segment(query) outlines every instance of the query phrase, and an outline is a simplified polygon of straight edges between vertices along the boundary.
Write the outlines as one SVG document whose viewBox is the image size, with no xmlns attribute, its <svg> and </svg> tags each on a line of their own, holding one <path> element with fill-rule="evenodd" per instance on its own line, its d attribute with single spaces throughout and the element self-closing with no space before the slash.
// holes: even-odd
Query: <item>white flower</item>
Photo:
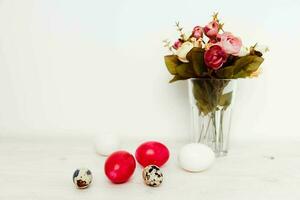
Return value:
<svg viewBox="0 0 300 200">
<path fill-rule="evenodd" d="M 242 46 L 237 56 L 242 57 L 248 55 L 250 53 L 250 49 L 244 46 Z"/>
<path fill-rule="evenodd" d="M 202 38 L 199 38 L 198 41 L 195 37 L 191 37 L 191 39 L 190 39 L 193 44 L 194 47 L 201 47 L 202 45 L 202 44 L 201 41 L 202 43 Z"/>
<path fill-rule="evenodd" d="M 269 48 L 265 45 L 257 45 L 259 44 L 255 45 L 254 50 L 259 52 L 263 54 L 267 52 L 268 50 L 269 52 Z"/>
<path fill-rule="evenodd" d="M 179 60 L 185 63 L 186 63 L 190 62 L 186 59 L 186 56 L 193 47 L 194 47 L 192 43 L 190 42 L 184 42 L 178 50 L 177 49 L 176 55 L 177 55 Z"/>
</svg>

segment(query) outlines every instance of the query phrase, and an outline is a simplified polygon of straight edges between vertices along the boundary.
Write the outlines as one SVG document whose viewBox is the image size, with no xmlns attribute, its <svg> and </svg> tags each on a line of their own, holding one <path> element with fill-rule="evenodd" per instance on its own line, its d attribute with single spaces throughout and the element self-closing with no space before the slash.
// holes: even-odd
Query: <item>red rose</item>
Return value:
<svg viewBox="0 0 300 200">
<path fill-rule="evenodd" d="M 195 26 L 197 27 L 194 27 L 192 34 L 192 36 L 196 38 L 197 40 L 203 37 L 203 28 L 199 26 Z"/>
<path fill-rule="evenodd" d="M 207 25 L 204 28 L 204 32 L 207 37 L 212 38 L 216 37 L 219 31 L 219 25 L 217 21 L 213 21 L 211 22 Z"/>
<path fill-rule="evenodd" d="M 182 46 L 182 41 L 181 40 L 177 40 L 173 45 L 172 47 L 176 50 L 179 48 L 180 48 L 181 44 Z"/>
<path fill-rule="evenodd" d="M 210 68 L 214 69 L 215 70 L 219 69 L 225 63 L 227 59 L 227 55 L 223 49 L 218 45 L 213 45 L 205 52 L 204 57 L 205 64 Z"/>
</svg>

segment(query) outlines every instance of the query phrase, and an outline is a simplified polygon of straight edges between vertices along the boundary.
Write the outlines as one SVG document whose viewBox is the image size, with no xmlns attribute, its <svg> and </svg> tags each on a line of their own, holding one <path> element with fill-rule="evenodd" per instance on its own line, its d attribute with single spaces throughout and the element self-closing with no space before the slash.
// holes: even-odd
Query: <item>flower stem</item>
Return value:
<svg viewBox="0 0 300 200">
<path fill-rule="evenodd" d="M 216 123 L 216 111 L 213 111 L 212 115 L 213 121 L 214 130 L 213 133 L 214 131 L 214 136 L 212 141 L 213 147 L 214 145 L 214 149 L 217 153 L 219 151 L 218 146 L 218 133 Z"/>
<path fill-rule="evenodd" d="M 210 124 L 212 120 L 211 116 L 209 119 L 209 121 L 206 128 L 205 134 L 203 136 L 205 142 L 206 143 L 207 143 L 206 139 L 207 140 L 208 131 L 209 133 Z M 200 136 L 199 141 L 200 143 L 202 136 Z"/>
<path fill-rule="evenodd" d="M 220 151 L 223 151 L 224 134 L 223 131 L 223 124 L 224 112 L 224 108 L 222 108 L 221 111 L 220 124 L 219 139 Z"/>
</svg>

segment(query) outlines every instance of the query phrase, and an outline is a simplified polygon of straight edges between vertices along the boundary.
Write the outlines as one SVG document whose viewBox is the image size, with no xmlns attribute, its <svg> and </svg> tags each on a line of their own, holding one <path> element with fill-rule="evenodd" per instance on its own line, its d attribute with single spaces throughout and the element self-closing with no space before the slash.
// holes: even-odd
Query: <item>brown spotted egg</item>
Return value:
<svg viewBox="0 0 300 200">
<path fill-rule="evenodd" d="M 90 170 L 85 168 L 79 168 L 81 169 L 76 169 L 73 175 L 73 183 L 78 187 L 76 188 L 83 189 L 84 189 L 88 187 L 92 182 L 92 174 Z"/>
<path fill-rule="evenodd" d="M 162 183 L 163 179 L 163 175 L 159 167 L 155 165 L 149 165 L 143 169 L 143 177 L 145 184 L 149 186 L 156 187 L 160 185 Z"/>
</svg>

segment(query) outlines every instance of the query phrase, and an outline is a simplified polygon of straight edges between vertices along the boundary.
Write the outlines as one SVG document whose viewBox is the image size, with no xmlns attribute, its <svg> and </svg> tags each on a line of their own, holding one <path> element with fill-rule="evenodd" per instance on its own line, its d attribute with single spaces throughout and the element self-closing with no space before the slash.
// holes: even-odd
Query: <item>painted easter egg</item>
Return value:
<svg viewBox="0 0 300 200">
<path fill-rule="evenodd" d="M 145 167 L 149 165 L 155 165 L 159 167 L 160 167 L 166 163 L 168 161 L 169 157 L 169 151 L 167 147 L 163 144 L 159 142 L 154 141 L 150 141 L 142 144 L 136 149 L 135 156 L 138 162 L 144 167 Z"/>
<path fill-rule="evenodd" d="M 132 176 L 134 172 L 136 167 L 136 163 L 134 158 L 133 155 L 125 151 L 117 151 L 113 153 L 107 158 L 107 159 L 105 163 L 105 173 L 109 180 L 112 182 L 117 184 L 126 182 Z"/>
</svg>

